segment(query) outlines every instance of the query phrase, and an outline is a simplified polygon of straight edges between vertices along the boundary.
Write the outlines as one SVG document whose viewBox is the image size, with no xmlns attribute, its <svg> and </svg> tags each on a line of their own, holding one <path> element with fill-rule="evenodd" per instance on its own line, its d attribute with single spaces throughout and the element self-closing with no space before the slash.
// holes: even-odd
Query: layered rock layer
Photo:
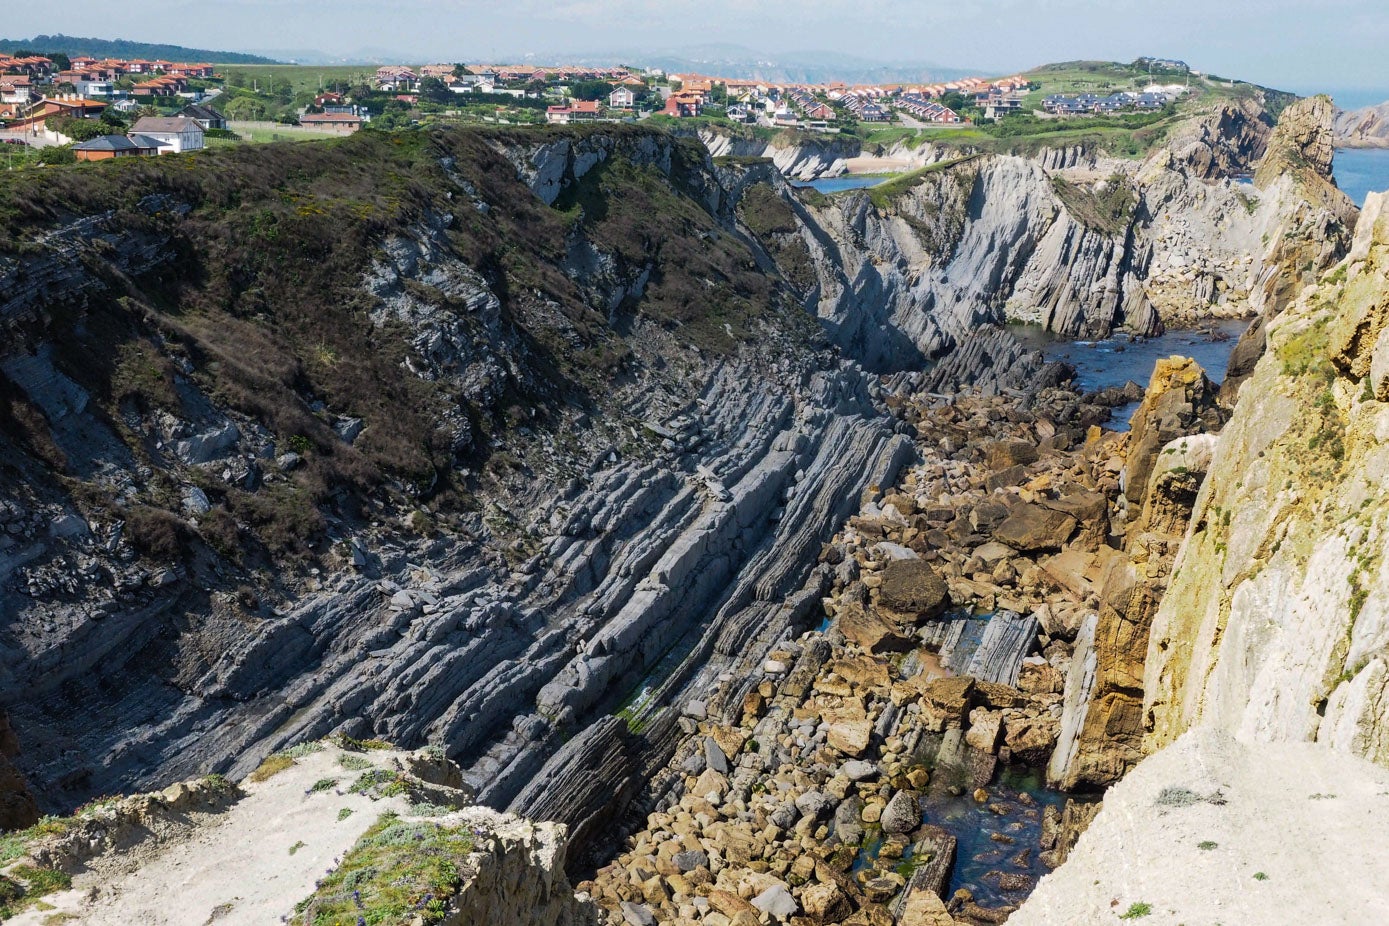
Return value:
<svg viewBox="0 0 1389 926">
<path fill-rule="evenodd" d="M 1389 760 L 1383 699 L 1387 682 L 1383 601 L 1389 582 L 1380 554 L 1385 504 L 1382 493 L 1384 457 L 1384 357 L 1389 229 L 1382 197 L 1373 197 L 1362 216 L 1349 257 L 1269 326 L 1269 349 L 1243 390 L 1235 415 L 1219 440 L 1166 596 L 1154 619 L 1145 672 L 1145 715 L 1149 748 L 1158 748 L 1192 726 L 1215 726 L 1250 741 L 1311 740 L 1382 763 Z"/>
</svg>

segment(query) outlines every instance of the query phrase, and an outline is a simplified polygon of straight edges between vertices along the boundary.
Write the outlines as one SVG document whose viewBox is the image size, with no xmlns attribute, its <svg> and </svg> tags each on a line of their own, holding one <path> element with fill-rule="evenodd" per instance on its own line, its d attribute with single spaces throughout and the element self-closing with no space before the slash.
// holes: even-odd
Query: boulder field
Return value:
<svg viewBox="0 0 1389 926">
<path fill-rule="evenodd" d="M 1094 810 L 1093 805 L 1005 807 L 990 796 L 990 786 L 1004 765 L 1042 767 L 1051 760 L 1069 713 L 1067 682 L 1103 601 L 1104 575 L 1130 565 L 1127 550 L 1110 542 L 1127 529 L 1126 473 L 1153 471 L 1161 445 L 1146 438 L 1151 430 L 1169 438 L 1220 424 L 1212 386 L 1192 363 L 1174 359 L 1161 365 L 1130 435 L 1101 429 L 1109 409 L 1064 390 L 1045 390 L 1032 397 L 958 395 L 948 402 L 917 395 L 894 400 L 914 427 L 920 459 L 894 487 L 875 490 L 820 556 L 834 578 L 820 605 L 826 625 L 783 640 L 748 678 L 731 678 L 682 713 L 686 738 L 668 767 L 668 792 L 628 840 L 624 851 L 580 885 L 616 922 L 703 923 L 985 923 L 1001 921 L 1032 889 L 1031 857 L 1058 864 Z M 1012 819 L 1010 827 L 1029 833 L 986 875 L 1013 903 L 981 906 L 967 890 L 948 890 L 957 839 L 932 820 L 944 800 L 963 795 Z"/>
</svg>

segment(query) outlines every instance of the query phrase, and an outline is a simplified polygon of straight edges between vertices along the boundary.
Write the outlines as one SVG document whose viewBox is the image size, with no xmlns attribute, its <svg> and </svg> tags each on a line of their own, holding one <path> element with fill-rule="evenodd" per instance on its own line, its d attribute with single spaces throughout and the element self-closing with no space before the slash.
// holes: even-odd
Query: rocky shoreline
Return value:
<svg viewBox="0 0 1389 926">
<path fill-rule="evenodd" d="M 1098 806 L 1081 800 L 1043 809 L 1026 794 L 1007 805 L 989 791 L 1003 766 L 1046 766 L 1065 727 L 1068 676 L 1074 675 L 1078 636 L 1100 608 L 1098 565 L 1122 556 L 1128 480 L 1145 478 L 1161 448 L 1159 424 L 1189 431 L 1220 423 L 1188 400 L 1193 383 L 1214 394 L 1199 370 L 1172 363 L 1183 375 L 1160 371 L 1134 434 L 1121 434 L 1101 427 L 1126 391 L 1084 396 L 1059 387 L 1023 394 L 902 395 L 888 401 L 914 429 L 921 459 L 893 487 L 866 492 L 860 511 L 821 553 L 821 566 L 832 571 L 831 588 L 821 602 L 825 625 L 783 640 L 750 678 L 728 678 L 712 697 L 683 706 L 685 739 L 670 765 L 680 780 L 614 861 L 581 885 L 617 923 L 836 923 L 1000 923 L 1033 887 L 1032 859 L 1059 865 Z M 957 839 L 933 820 L 933 804 L 964 794 L 1000 817 L 1001 858 L 985 877 L 1012 903 L 984 907 L 967 891 L 949 892 Z"/>
</svg>

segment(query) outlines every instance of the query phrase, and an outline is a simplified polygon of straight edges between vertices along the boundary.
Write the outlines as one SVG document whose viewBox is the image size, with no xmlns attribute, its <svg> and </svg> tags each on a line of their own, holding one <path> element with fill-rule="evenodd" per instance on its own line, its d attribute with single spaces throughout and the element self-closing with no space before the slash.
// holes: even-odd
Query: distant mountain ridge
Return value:
<svg viewBox="0 0 1389 926">
<path fill-rule="evenodd" d="M 173 61 L 239 64 L 271 64 L 282 63 L 275 59 L 244 53 L 192 48 L 177 45 L 148 43 L 119 39 L 112 40 L 55 34 L 35 36 L 31 39 L 0 39 L 0 53 L 10 54 L 22 50 L 65 54 L 69 56 L 162 59 Z"/>
<path fill-rule="evenodd" d="M 709 44 L 662 50 L 619 49 L 570 56 L 574 64 L 609 64 L 615 61 L 677 73 L 705 73 L 735 79 L 763 80 L 776 83 L 824 83 L 838 81 L 853 84 L 886 83 L 950 80 L 988 72 L 941 65 L 922 61 L 881 61 L 833 52 L 813 50 L 773 54 L 733 44 Z"/>
</svg>

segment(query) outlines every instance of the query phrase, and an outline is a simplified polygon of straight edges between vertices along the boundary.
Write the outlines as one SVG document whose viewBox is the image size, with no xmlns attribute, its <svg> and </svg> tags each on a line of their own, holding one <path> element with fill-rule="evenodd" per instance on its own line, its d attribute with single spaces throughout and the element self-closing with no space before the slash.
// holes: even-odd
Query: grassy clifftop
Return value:
<svg viewBox="0 0 1389 926">
<path fill-rule="evenodd" d="M 8 353 L 39 351 L 94 400 L 87 409 L 152 476 L 131 511 L 146 525 L 152 553 L 176 549 L 189 530 L 175 517 L 180 481 L 197 481 L 215 506 L 199 527 L 204 538 L 227 552 L 250 542 L 276 552 L 303 548 L 323 525 L 318 510 L 378 490 L 467 502 L 457 469 L 488 462 L 495 441 L 523 422 L 544 427 L 547 411 L 560 405 L 600 408 L 620 386 L 640 379 L 632 348 L 638 340 L 668 359 L 724 355 L 772 328 L 803 323 L 737 237 L 723 232 L 707 201 L 706 155 L 695 143 L 632 127 L 363 133 L 340 140 L 212 150 L 176 157 L 101 162 L 0 176 L 0 278 L 14 284 L 7 308 L 17 332 Z M 303 462 L 285 482 L 256 490 L 229 485 L 197 468 L 184 472 L 152 429 L 157 418 L 194 421 L 221 409 Z M 89 470 L 36 399 L 10 377 L 0 375 L 0 453 L 86 484 Z M 517 166 L 533 151 L 579 147 L 600 136 L 611 154 L 548 207 L 523 181 Z M 333 426 L 345 419 L 361 419 L 360 436 L 348 443 Z M 630 157 L 628 150 L 665 151 L 664 157 Z M 102 490 L 86 493 L 92 505 L 110 503 Z M 383 312 L 383 299 L 409 309 Z M 34 282 L 47 273 L 65 282 Z"/>
</svg>

